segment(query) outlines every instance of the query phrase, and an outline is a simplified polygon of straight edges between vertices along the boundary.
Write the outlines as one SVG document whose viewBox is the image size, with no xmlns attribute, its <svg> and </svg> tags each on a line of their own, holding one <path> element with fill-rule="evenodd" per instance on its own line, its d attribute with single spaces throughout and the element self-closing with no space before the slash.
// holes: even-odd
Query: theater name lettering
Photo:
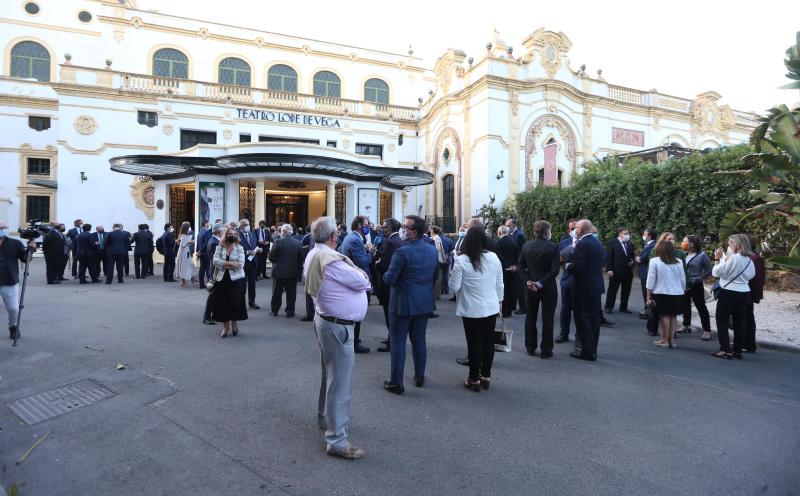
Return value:
<svg viewBox="0 0 800 496">
<path fill-rule="evenodd" d="M 338 119 L 329 117 L 291 113 L 277 112 L 251 109 L 237 108 L 238 118 L 242 119 L 259 120 L 270 122 L 288 123 L 312 126 L 342 128 Z"/>
</svg>

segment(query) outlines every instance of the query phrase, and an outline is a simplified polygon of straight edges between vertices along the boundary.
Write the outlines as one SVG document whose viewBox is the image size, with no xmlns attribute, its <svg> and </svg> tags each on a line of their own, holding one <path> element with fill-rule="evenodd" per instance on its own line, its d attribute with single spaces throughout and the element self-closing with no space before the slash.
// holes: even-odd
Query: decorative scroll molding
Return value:
<svg viewBox="0 0 800 496">
<path fill-rule="evenodd" d="M 134 178 L 130 187 L 131 189 L 131 198 L 132 196 L 136 208 L 144 212 L 146 216 L 149 220 L 152 220 L 154 215 L 154 184 L 151 178 L 147 177 L 139 176 Z"/>
<path fill-rule="evenodd" d="M 571 164 L 573 172 L 577 172 L 576 137 L 569 124 L 563 118 L 553 115 L 545 115 L 538 118 L 530 127 L 526 134 L 525 145 L 525 151 L 526 163 L 525 167 L 526 175 L 526 189 L 532 188 L 534 184 L 533 158 L 536 150 L 536 141 L 542 133 L 543 129 L 547 127 L 555 128 L 566 146 L 565 151 L 565 155 Z"/>
</svg>

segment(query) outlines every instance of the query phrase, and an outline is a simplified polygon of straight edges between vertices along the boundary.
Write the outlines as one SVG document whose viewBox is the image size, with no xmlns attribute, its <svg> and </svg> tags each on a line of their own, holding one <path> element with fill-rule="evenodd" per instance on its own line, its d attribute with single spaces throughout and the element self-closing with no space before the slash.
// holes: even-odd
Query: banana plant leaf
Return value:
<svg viewBox="0 0 800 496">
<path fill-rule="evenodd" d="M 767 262 L 775 265 L 789 268 L 797 270 L 800 270 L 800 257 L 780 256 L 782 257 L 774 257 L 767 259 Z"/>
</svg>

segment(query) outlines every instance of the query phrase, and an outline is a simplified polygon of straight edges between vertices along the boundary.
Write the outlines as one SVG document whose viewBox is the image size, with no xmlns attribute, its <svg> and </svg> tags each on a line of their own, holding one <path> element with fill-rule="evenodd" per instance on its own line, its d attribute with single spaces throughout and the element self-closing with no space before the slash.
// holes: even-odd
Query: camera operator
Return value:
<svg viewBox="0 0 800 496">
<path fill-rule="evenodd" d="M 17 326 L 19 311 L 19 267 L 18 262 L 27 262 L 27 251 L 25 245 L 18 240 L 8 237 L 8 231 L 7 224 L 0 219 L 0 294 L 8 314 L 9 330 L 11 339 L 15 338 L 17 331 Z M 36 250 L 36 243 L 34 239 L 30 239 L 27 243 L 27 249 Z"/>
</svg>

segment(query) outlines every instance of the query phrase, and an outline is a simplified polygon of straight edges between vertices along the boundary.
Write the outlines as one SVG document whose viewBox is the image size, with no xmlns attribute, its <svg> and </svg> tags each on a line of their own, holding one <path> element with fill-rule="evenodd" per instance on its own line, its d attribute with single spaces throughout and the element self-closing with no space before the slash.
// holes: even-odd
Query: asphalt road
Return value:
<svg viewBox="0 0 800 496">
<path fill-rule="evenodd" d="M 238 338 L 218 339 L 218 328 L 200 324 L 206 291 L 161 282 L 159 278 L 115 284 L 45 286 L 41 259 L 36 261 L 24 316 L 23 338 L 15 349 L 9 340 L 0 341 L 0 484 L 7 488 L 15 482 L 21 495 L 251 495 L 274 494 L 305 495 L 529 495 L 613 495 L 800 494 L 800 428 L 800 354 L 767 350 L 731 362 L 710 357 L 715 344 L 700 341 L 697 335 L 680 338 L 676 350 L 655 348 L 635 315 L 612 315 L 616 329 L 602 329 L 598 363 L 588 363 L 569 358 L 570 344 L 557 344 L 554 359 L 544 360 L 524 354 L 522 317 L 514 315 L 508 326 L 517 331 L 512 354 L 496 354 L 492 388 L 477 395 L 460 386 L 467 370 L 454 361 L 466 353 L 462 327 L 451 301 L 440 302 L 440 318 L 428 323 L 428 375 L 424 389 L 413 388 L 410 352 L 406 369 L 407 394 L 399 397 L 382 391 L 382 381 L 388 378 L 389 356 L 373 350 L 386 333 L 379 306 L 371 305 L 362 336 L 374 352 L 357 356 L 354 378 L 351 441 L 367 450 L 367 458 L 354 462 L 326 457 L 322 434 L 315 425 L 319 379 L 319 350 L 310 324 L 267 313 L 271 281 L 259 281 L 257 302 L 264 307 L 241 324 Z M 89 378 L 104 384 L 117 395 L 33 426 L 24 425 L 8 406 L 12 401 Z M 15 464 L 36 441 L 49 433 L 21 464 Z"/>
</svg>

